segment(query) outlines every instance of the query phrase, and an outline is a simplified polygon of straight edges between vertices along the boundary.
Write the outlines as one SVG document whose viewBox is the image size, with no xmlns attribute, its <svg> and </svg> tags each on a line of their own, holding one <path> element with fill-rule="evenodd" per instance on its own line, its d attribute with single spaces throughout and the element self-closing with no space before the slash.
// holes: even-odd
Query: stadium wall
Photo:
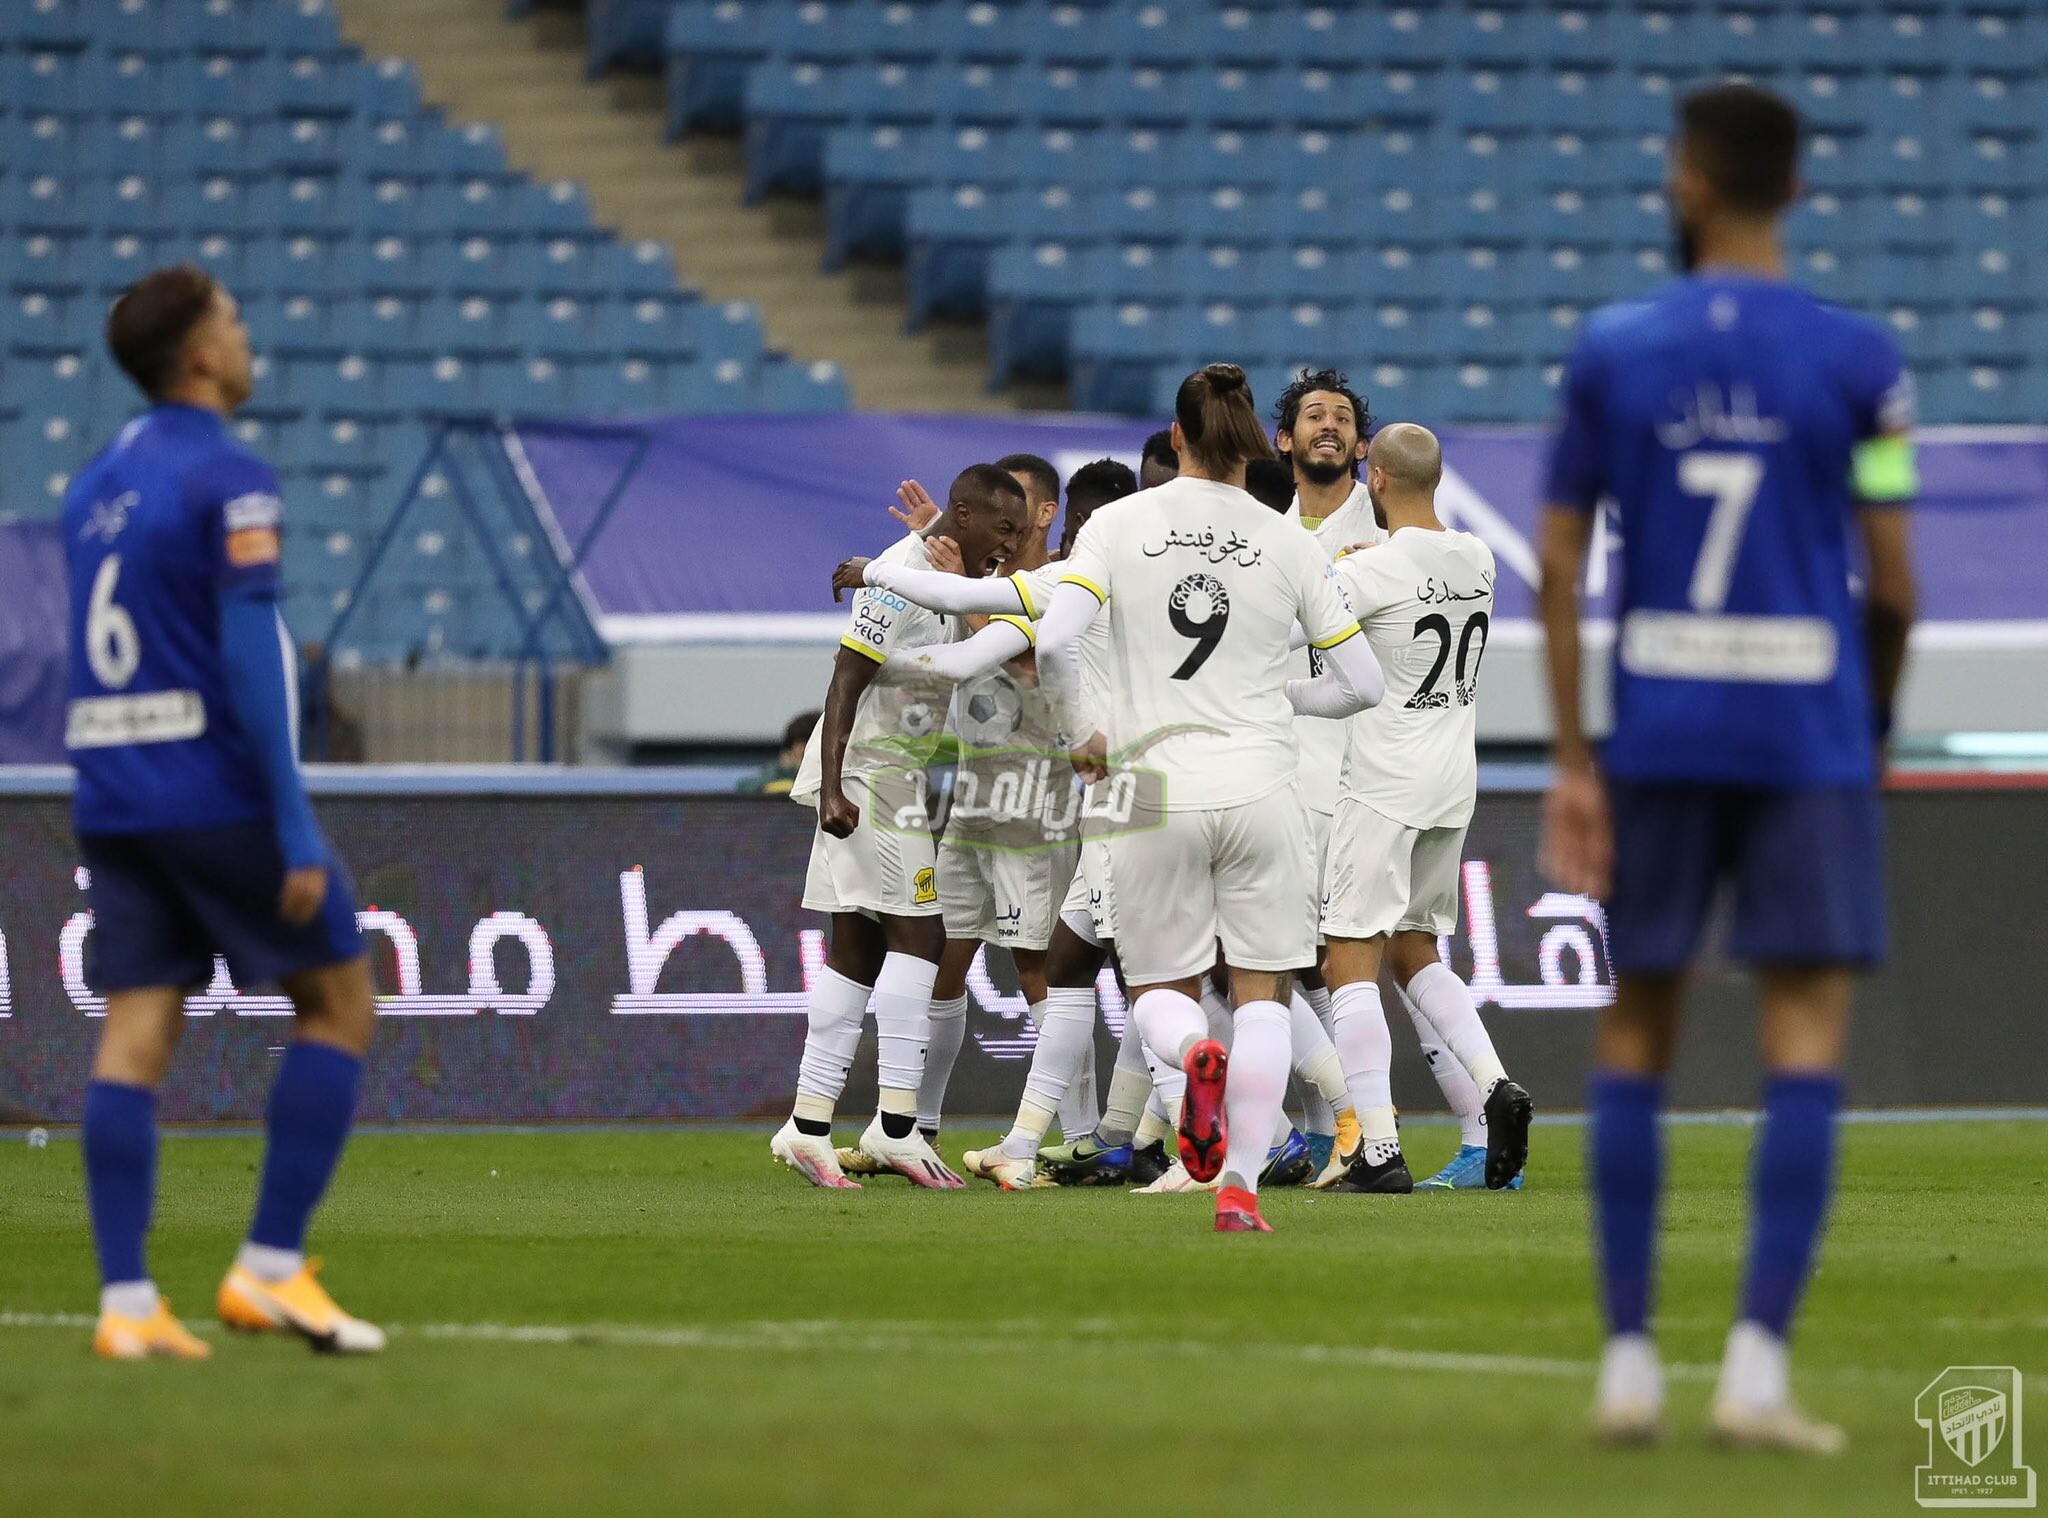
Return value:
<svg viewBox="0 0 2048 1518">
<path fill-rule="evenodd" d="M 362 1095 L 366 1122 L 737 1120 L 780 1115 L 787 1101 L 803 1033 L 803 985 L 822 960 L 824 921 L 797 907 L 814 815 L 786 800 L 680 793 L 677 773 L 656 771 L 468 771 L 329 768 L 311 775 L 323 825 L 354 872 L 386 1000 Z M 2048 943 L 2038 931 L 2039 854 L 2021 840 L 2048 837 L 2048 789 L 2027 778 L 2003 787 L 1921 781 L 1888 797 L 1894 957 L 1862 992 L 1850 1063 L 1852 1101 L 1868 1107 L 2036 1103 L 2048 1085 L 2048 1049 L 2034 1029 L 2035 988 L 2048 978 Z M 1583 899 L 1548 892 L 1533 866 L 1542 771 L 1490 772 L 1467 850 L 1465 918 L 1450 947 L 1454 968 L 1473 979 L 1505 1059 L 1549 1111 L 1581 1106 L 1592 1014 L 1611 994 L 1599 912 Z M 99 1008 L 82 972 L 86 913 L 62 771 L 12 771 L 0 802 L 0 1122 L 77 1120 Z M 165 1117 L 184 1122 L 255 1122 L 284 1037 L 282 998 L 239 994 L 223 978 L 189 1002 L 184 1044 L 163 1096 Z M 1713 959 L 1702 968 L 1673 1095 L 1681 1107 L 1750 1107 L 1757 1087 L 1750 995 L 1734 967 Z M 969 1030 L 948 1103 L 957 1113 L 1007 1113 L 1020 1090 L 1030 1027 L 1004 964 L 974 978 Z M 1406 1030 L 1396 1030 L 1395 1097 L 1411 1112 L 1435 1111 L 1439 1098 Z M 855 1114 L 873 1103 L 871 1049 L 844 1107 Z M 1111 1027 L 1121 1027 L 1122 1003 L 1109 986 L 1104 1005 Z"/>
</svg>

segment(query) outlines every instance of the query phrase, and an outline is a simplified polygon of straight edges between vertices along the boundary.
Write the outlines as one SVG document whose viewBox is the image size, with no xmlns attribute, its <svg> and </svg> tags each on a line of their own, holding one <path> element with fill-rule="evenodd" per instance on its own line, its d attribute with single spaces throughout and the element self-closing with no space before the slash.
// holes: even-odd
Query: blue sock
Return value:
<svg viewBox="0 0 2048 1518">
<path fill-rule="evenodd" d="M 1840 1093 L 1839 1078 L 1831 1074 L 1774 1075 L 1766 1082 L 1763 1126 L 1754 1151 L 1751 1177 L 1752 1235 L 1740 1315 L 1784 1338 L 1806 1282 L 1817 1239 L 1827 1213 L 1834 1167 L 1836 1114 Z"/>
<path fill-rule="evenodd" d="M 148 1280 L 143 1247 L 152 1216 L 157 1164 L 156 1097 L 153 1090 L 96 1079 L 87 1085 L 83 1115 L 82 1144 L 90 1214 L 103 1285 Z"/>
<path fill-rule="evenodd" d="M 1653 1249 L 1661 1182 L 1662 1146 L 1658 1120 L 1662 1096 L 1662 1079 L 1602 1072 L 1592 1081 L 1588 1165 L 1595 1197 L 1594 1216 L 1609 1334 L 1639 1334 L 1646 1331 L 1653 1275 Z"/>
<path fill-rule="evenodd" d="M 311 1214 L 324 1193 L 345 1143 L 355 1109 L 361 1060 L 335 1047 L 301 1040 L 288 1047 L 271 1093 L 267 1116 L 268 1137 L 259 1196 L 249 1238 L 252 1243 L 294 1251 L 301 1250 Z"/>
</svg>

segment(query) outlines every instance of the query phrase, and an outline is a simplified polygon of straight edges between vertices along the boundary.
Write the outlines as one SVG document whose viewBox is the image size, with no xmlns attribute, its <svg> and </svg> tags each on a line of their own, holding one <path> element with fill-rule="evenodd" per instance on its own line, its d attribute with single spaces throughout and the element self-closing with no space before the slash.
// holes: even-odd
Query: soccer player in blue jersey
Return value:
<svg viewBox="0 0 2048 1518">
<path fill-rule="evenodd" d="M 85 1099 L 82 1138 L 88 1197 L 103 1286 L 94 1350 L 102 1356 L 204 1358 L 210 1349 L 173 1318 L 144 1265 L 157 1171 L 156 1094 L 182 1028 L 184 995 L 209 983 L 220 955 L 241 988 L 279 981 L 297 1009 L 295 1036 L 281 1061 L 267 1111 L 268 1139 L 252 1228 L 216 1296 L 220 1318 L 233 1329 L 298 1333 L 320 1350 L 365 1353 L 383 1348 L 381 1331 L 338 1310 L 301 1252 L 308 1223 L 343 1151 L 374 1020 L 374 999 L 349 884 L 319 830 L 297 772 L 292 651 L 278 612 L 279 486 L 273 471 L 229 436 L 226 419 L 251 393 L 249 338 L 233 298 L 200 269 L 180 265 L 146 275 L 113 304 L 106 329 L 111 354 L 152 404 L 72 480 L 63 515 L 71 599 L 67 743 L 77 774 L 74 817 L 93 915 L 87 979 L 106 996 L 106 1016 Z"/>
<path fill-rule="evenodd" d="M 1760 987 L 1764 1109 L 1751 1169 L 1752 1224 L 1746 1273 L 1713 1404 L 1715 1433 L 1726 1442 L 1831 1454 L 1845 1443 L 1840 1431 L 1805 1417 L 1790 1399 L 1786 1341 L 1828 1209 L 1841 1060 L 1853 974 L 1881 958 L 1885 936 L 1878 774 L 1914 606 L 1904 507 L 1914 490 L 1911 378 L 1884 330 L 1786 284 L 1778 226 L 1796 191 L 1799 120 L 1785 101 L 1757 87 L 1729 84 L 1686 96 L 1672 155 L 1671 194 L 1688 274 L 1646 297 L 1589 316 L 1568 367 L 1545 500 L 1542 592 L 1559 772 L 1546 804 L 1545 861 L 1560 884 L 1606 901 L 1617 990 L 1597 1026 L 1589 1160 L 1608 1334 L 1594 1409 L 1596 1431 L 1614 1440 L 1650 1440 L 1661 1431 L 1664 1386 L 1648 1325 L 1661 1162 L 1658 1119 L 1689 966 L 1716 892 L 1732 896 L 1728 952 L 1754 967 Z M 1619 510 L 1619 598 L 1612 733 L 1597 757 L 1581 726 L 1578 576 L 1603 497 Z M 1850 587 L 1860 548 L 1863 595 Z"/>
</svg>

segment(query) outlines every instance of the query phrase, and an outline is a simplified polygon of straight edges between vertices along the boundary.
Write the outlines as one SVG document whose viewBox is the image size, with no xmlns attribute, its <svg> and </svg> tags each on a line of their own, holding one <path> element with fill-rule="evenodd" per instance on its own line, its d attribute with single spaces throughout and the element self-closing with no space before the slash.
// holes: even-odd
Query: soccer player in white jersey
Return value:
<svg viewBox="0 0 2048 1518">
<path fill-rule="evenodd" d="M 1086 631 L 1106 607 L 1111 637 L 1111 681 L 1119 699 L 1102 713 L 1108 721 L 1075 748 L 1075 767 L 1091 779 L 1110 774 L 1134 802 L 1128 830 L 1110 836 L 1111 873 L 1117 888 L 1119 947 L 1142 1035 L 1154 1056 L 1180 1062 L 1188 1083 L 1179 1122 L 1180 1156 L 1195 1181 L 1219 1178 L 1217 1230 L 1269 1232 L 1256 1204 L 1258 1177 L 1277 1126 L 1291 1059 L 1290 1014 L 1279 998 L 1291 971 L 1314 957 L 1314 894 L 1304 816 L 1294 780 L 1295 744 L 1284 684 L 1295 621 L 1331 656 L 1331 679 L 1347 681 L 1354 708 L 1376 697 L 1381 679 L 1321 555 L 1300 532 L 1243 492 L 1245 463 L 1271 453 L 1241 368 L 1218 363 L 1188 376 L 1177 393 L 1173 439 L 1182 470 L 1176 479 L 1101 509 L 1080 534 L 1040 631 L 1040 675 L 1075 733 L 1083 729 L 1078 651 Z M 1236 1008 L 1232 1051 L 1211 1039 L 1195 991 L 1221 940 Z"/>
<path fill-rule="evenodd" d="M 983 944 L 1004 947 L 1010 954 L 1035 1028 L 1043 1026 L 1046 1010 L 1046 956 L 1055 921 L 1075 868 L 1078 839 L 1020 848 L 1006 825 L 979 821 L 970 793 L 993 788 L 1006 761 L 985 751 L 1049 742 L 1051 727 L 1030 666 L 1031 623 L 1013 608 L 1008 614 L 1026 641 L 1021 652 L 984 658 L 981 652 L 1010 648 L 1016 638 L 972 639 L 948 648 L 950 658 L 967 660 L 957 693 L 938 683 L 931 694 L 939 704 L 951 703 L 951 731 L 984 757 L 962 756 L 967 779 L 956 779 L 956 804 L 938 848 L 937 879 L 947 940 L 933 994 L 930 1039 L 918 1107 L 918 1126 L 928 1142 L 936 1144 L 952 1070 L 964 1040 L 968 999 L 966 976 Z M 1017 555 L 1003 567 L 1011 573 L 1040 569 L 1053 558 L 1046 538 L 1059 509 L 1060 483 L 1052 464 L 1032 454 L 1013 454 L 995 462 L 1024 490 L 1029 526 Z M 1060 1119 L 1069 1139 L 1093 1132 L 1097 1117 L 1091 1059 L 1066 1093 Z M 903 518 L 914 527 L 931 525 L 938 507 L 913 480 L 900 493 L 916 514 Z M 873 1161 L 856 1149 L 840 1150 L 841 1164 L 851 1174 L 875 1173 Z M 1009 656 L 1019 660 L 1019 679 L 1003 668 Z M 958 585 L 959 575 L 947 574 L 944 585 Z M 997 589 L 992 600 L 1005 601 L 1008 592 Z M 839 588 L 860 588 L 855 579 Z"/>
<path fill-rule="evenodd" d="M 1097 978 L 1108 956 L 1115 920 L 1101 842 L 1088 845 L 1089 860 L 1053 898 L 1025 906 L 1024 913 L 1058 913 L 1043 963 L 1045 1003 L 1034 1017 L 1039 1033 L 1015 1123 L 1001 1145 L 964 1156 L 967 1170 L 1008 1191 L 1027 1190 L 1054 1182 L 1037 1164 L 1037 1151 L 1055 1112 L 1063 1109 L 1093 1054 Z M 904 681 L 974 682 L 1029 650 L 1033 619 L 1049 605 L 1061 570 L 1056 561 L 995 580 L 979 580 L 877 560 L 852 559 L 838 567 L 834 589 L 875 586 L 936 611 L 995 618 L 966 642 L 908 649 L 890 655 L 883 678 Z M 1069 1131 L 1060 1171 L 1074 1181 L 1118 1181 L 1134 1167 L 1133 1141 L 1144 1141 L 1162 1150 L 1169 1127 L 1141 1135 L 1151 1082 L 1140 1051 L 1121 1049 L 1102 1131 Z M 1096 508 L 1136 490 L 1129 468 L 1104 459 L 1079 471 L 1068 487 L 1068 516 L 1062 551 Z M 1107 623 L 1093 631 L 1083 659 L 1091 700 L 1098 699 L 1106 659 Z M 1048 728 L 1033 740 L 1043 746 L 1061 740 Z M 934 542 L 933 558 L 944 563 L 944 542 Z"/>
<path fill-rule="evenodd" d="M 1342 371 L 1303 369 L 1277 401 L 1275 447 L 1292 468 L 1296 496 L 1290 514 L 1311 532 L 1332 562 L 1350 548 L 1384 542 L 1388 534 L 1359 475 L 1373 421 L 1367 400 L 1351 389 Z M 1404 990 L 1400 995 L 1430 1067 L 1462 1130 L 1459 1154 L 1417 1189 L 1464 1189 L 1482 1185 L 1484 1128 L 1481 1095 L 1460 1063 L 1443 1046 Z M 1308 815 L 1320 892 L 1326 889 L 1328 848 L 1345 748 L 1346 723 L 1300 715 L 1295 728 L 1300 754 L 1298 778 Z M 1318 965 L 1298 973 L 1299 993 L 1327 1029 L 1334 1025 L 1331 997 Z M 1355 1150 L 1357 1134 L 1348 1124 L 1335 1124 L 1335 1142 L 1318 1155 L 1321 1188 L 1336 1184 L 1345 1170 L 1335 1155 Z M 1321 656 L 1307 648 L 1299 656 L 1310 679 L 1321 672 Z"/>
<path fill-rule="evenodd" d="M 832 1146 L 831 1121 L 858 1043 L 864 1011 L 872 997 L 877 1023 L 881 1088 L 878 1114 L 860 1141 L 864 1152 L 920 1185 L 944 1190 L 963 1186 L 916 1129 L 916 1111 L 929 1032 L 929 1005 L 944 939 L 935 874 L 935 850 L 923 812 L 921 741 L 932 735 L 940 716 L 915 694 L 878 683 L 876 677 L 892 651 L 951 639 L 955 630 L 947 621 L 884 590 L 858 593 L 834 666 L 823 715 L 791 795 L 820 813 L 802 904 L 831 916 L 829 955 L 813 984 L 793 1114 L 772 1140 L 770 1153 L 820 1187 L 851 1188 Z M 955 540 L 971 573 L 1016 554 L 1027 524 L 1023 493 L 1010 474 L 978 464 L 952 482 L 945 511 L 931 530 Z M 929 562 L 923 536 L 912 533 L 883 557 L 920 568 Z"/>
<path fill-rule="evenodd" d="M 1483 1094 L 1487 1131 L 1485 1182 L 1491 1190 L 1508 1187 L 1526 1160 L 1531 1103 L 1526 1091 L 1508 1079 L 1466 986 L 1439 960 L 1437 940 L 1456 925 L 1462 845 L 1477 798 L 1475 690 L 1490 624 L 1495 568 L 1491 552 L 1478 537 L 1444 528 L 1433 504 L 1443 465 L 1438 440 L 1421 426 L 1395 423 L 1378 431 L 1367 455 L 1367 489 L 1391 530 L 1386 543 L 1345 556 L 1335 570 L 1386 677 L 1386 695 L 1349 730 L 1342 788 L 1333 824 L 1322 925 L 1329 944 L 1324 968 L 1333 990 L 1335 1038 L 1364 1131 L 1337 1190 L 1404 1194 L 1414 1188 L 1401 1151 L 1389 1087 L 1391 1044 L 1377 983 L 1382 958 Z M 1290 682 L 1288 695 L 1299 712 L 1342 711 L 1351 693 L 1329 672 L 1312 680 Z"/>
</svg>

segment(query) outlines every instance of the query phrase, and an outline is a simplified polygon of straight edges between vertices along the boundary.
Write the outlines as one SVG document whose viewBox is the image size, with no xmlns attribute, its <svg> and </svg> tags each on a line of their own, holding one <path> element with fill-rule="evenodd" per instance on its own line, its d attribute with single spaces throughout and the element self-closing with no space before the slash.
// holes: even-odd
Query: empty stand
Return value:
<svg viewBox="0 0 2048 1518">
<path fill-rule="evenodd" d="M 1664 278 L 1670 225 L 1661 187 L 1674 99 L 1695 82 L 1735 74 L 1789 93 L 1809 118 L 1808 199 L 1791 224 L 1796 272 L 1823 293 L 1889 321 L 1922 373 L 1932 420 L 2038 421 L 2048 389 L 2048 360 L 2025 344 L 2048 300 L 2041 248 L 2048 221 L 2042 157 L 2048 17 L 2024 0 L 1622 0 L 1461 0 L 1313 5 L 1139 0 L 900 0 L 675 0 L 591 7 L 592 62 L 652 64 L 658 35 L 671 133 L 743 133 L 750 195 L 820 194 L 828 223 L 828 260 L 904 260 L 911 322 L 964 315 L 988 322 L 992 383 L 1066 377 L 1077 406 L 1154 410 L 1157 386 L 1218 353 L 1337 358 L 1364 372 L 1399 369 L 1399 387 L 1446 421 L 1542 420 L 1577 314 Z"/>
<path fill-rule="evenodd" d="M 841 409 L 846 388 L 832 365 L 795 366 L 766 351 L 751 307 L 706 303 L 679 283 L 666 245 L 626 242 L 593 221 L 585 190 L 573 181 L 541 183 L 510 171 L 493 127 L 452 125 L 423 105 L 410 66 L 371 58 L 343 44 L 329 0 L 21 0 L 0 17 L 0 394 L 0 515 L 54 514 L 69 476 L 141 403 L 104 354 L 102 330 L 107 303 L 143 271 L 184 259 L 217 273 L 240 298 L 258 356 L 258 389 L 241 424 L 284 474 L 292 532 L 288 569 L 298 608 L 335 607 L 427 444 L 426 426 L 438 418 L 680 410 Z M 393 553 L 420 560 L 434 605 L 455 607 L 478 591 L 477 566 L 403 543 Z M 318 637 L 326 617 L 299 626 Z"/>
</svg>

